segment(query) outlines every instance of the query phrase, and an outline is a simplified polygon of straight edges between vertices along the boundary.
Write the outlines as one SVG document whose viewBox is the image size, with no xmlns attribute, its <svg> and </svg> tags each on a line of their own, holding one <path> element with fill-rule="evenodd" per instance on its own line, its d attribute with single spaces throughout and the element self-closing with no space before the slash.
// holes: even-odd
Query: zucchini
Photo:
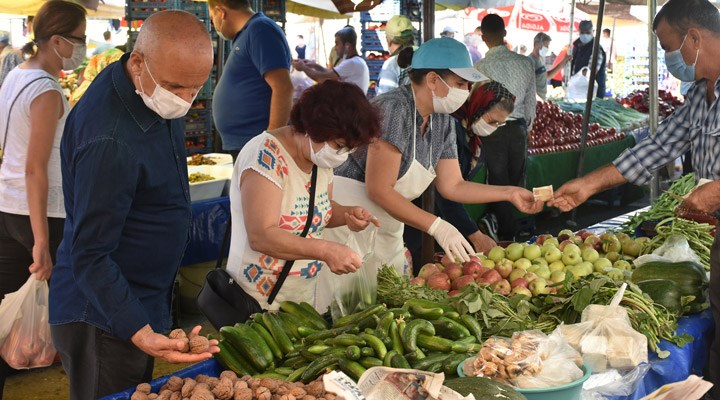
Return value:
<svg viewBox="0 0 720 400">
<path fill-rule="evenodd" d="M 454 342 L 450 340 L 435 336 L 430 336 L 422 334 L 418 334 L 417 337 L 417 345 L 426 350 L 442 352 L 446 353 L 450 353 L 452 350 Z"/>
<path fill-rule="evenodd" d="M 403 345 L 401 337 L 399 330 L 398 324 L 393 320 L 390 325 L 389 334 L 391 342 L 391 348 L 397 353 L 403 353 Z"/>
<path fill-rule="evenodd" d="M 366 370 L 366 368 L 356 361 L 341 357 L 338 362 L 338 367 L 351 378 L 357 383 L 362 375 Z"/>
<path fill-rule="evenodd" d="M 284 301 L 280 303 L 280 309 L 285 312 L 294 316 L 301 321 L 305 322 L 305 326 L 318 330 L 328 329 L 327 322 L 322 317 L 314 308 L 307 303 L 303 304 L 299 304 L 291 301 Z"/>
<path fill-rule="evenodd" d="M 295 382 L 299 380 L 301 375 L 302 375 L 307 368 L 307 364 L 297 369 L 287 377 L 287 381 L 291 382 Z"/>
<path fill-rule="evenodd" d="M 280 317 L 278 315 L 271 313 L 264 313 L 263 318 L 265 324 L 270 329 L 268 329 L 280 348 L 284 355 L 294 350 L 293 344 L 280 321 Z"/>
<path fill-rule="evenodd" d="M 407 325 L 402 336 L 402 342 L 405 348 L 409 352 L 414 352 L 417 348 L 417 339 L 419 334 L 423 333 L 431 336 L 435 336 L 435 329 L 432 323 L 423 319 L 416 319 L 407 323 Z"/>
<path fill-rule="evenodd" d="M 265 341 L 257 334 L 257 332 L 247 325 L 240 324 L 232 327 L 227 326 L 220 329 L 220 333 L 228 340 L 230 344 L 238 350 L 250 364 L 259 371 L 265 371 L 274 367 L 274 357 L 272 352 Z"/>
<path fill-rule="evenodd" d="M 328 369 L 337 364 L 341 358 L 334 354 L 330 354 L 325 356 L 322 356 L 312 361 L 301 375 L 300 379 L 303 383 L 307 384 L 314 380 Z"/>
<path fill-rule="evenodd" d="M 275 358 L 279 360 L 283 358 L 283 354 L 280 348 L 268 330 L 262 325 L 256 322 L 250 322 L 250 327 L 256 331 L 263 339 L 271 350 Z"/>
<path fill-rule="evenodd" d="M 677 289 L 681 296 L 695 296 L 695 299 L 689 303 L 691 312 L 697 312 L 703 309 L 707 299 L 708 280 L 706 272 L 702 266 L 693 262 L 679 262 L 675 263 L 659 262 L 649 262 L 639 267 L 634 270 L 631 279 L 633 283 L 637 283 L 655 279 L 664 279 L 673 281 L 677 285 Z M 647 293 L 652 297 L 652 293 Z"/>
<path fill-rule="evenodd" d="M 367 344 L 365 340 L 361 337 L 357 335 L 351 334 L 341 334 L 329 340 L 333 345 L 338 346 L 350 346 L 354 345 L 359 347 Z"/>
<path fill-rule="evenodd" d="M 480 377 L 464 377 L 451 379 L 444 381 L 443 385 L 457 392 L 463 396 L 467 396 L 472 393 L 476 399 L 491 399 L 520 400 L 527 400 L 525 396 L 519 393 L 511 387 L 494 381 L 488 378 Z"/>
<path fill-rule="evenodd" d="M 441 308 L 445 312 L 451 312 L 455 311 L 451 306 L 428 300 L 422 299 L 412 298 L 414 299 L 408 299 L 403 306 L 403 308 L 409 308 L 413 306 L 417 306 L 425 308 Z"/>
<path fill-rule="evenodd" d="M 654 302 L 663 306 L 670 311 L 676 313 L 682 309 L 681 299 L 681 295 L 675 282 L 667 279 L 651 279 L 636 283 L 642 292 L 648 294 L 653 301 Z"/>
<path fill-rule="evenodd" d="M 298 335 L 302 338 L 304 338 L 314 333 L 317 333 L 318 331 L 314 329 L 303 326 L 299 326 L 298 329 Z"/>
<path fill-rule="evenodd" d="M 427 371 L 430 366 L 436 363 L 441 363 L 448 358 L 453 356 L 447 354 L 441 353 L 429 355 L 422 359 L 416 361 L 412 366 L 415 369 Z"/>
<path fill-rule="evenodd" d="M 334 325 L 334 327 L 341 327 L 354 324 L 370 316 L 378 313 L 381 311 L 386 310 L 386 308 L 383 304 L 379 304 L 370 307 L 358 313 L 347 315 L 340 318 Z"/>
<path fill-rule="evenodd" d="M 392 367 L 391 362 L 393 357 L 399 353 L 395 352 L 397 351 L 391 350 L 387 352 L 386 355 L 383 360 L 383 366 L 388 367 Z"/>
<path fill-rule="evenodd" d="M 471 336 L 470 331 L 465 326 L 458 322 L 449 318 L 442 316 L 435 320 L 431 321 L 436 330 L 441 332 L 443 337 L 445 337 L 457 340 Z"/>
<path fill-rule="evenodd" d="M 420 318 L 431 320 L 437 319 L 443 315 L 445 311 L 441 307 L 436 307 L 430 308 L 417 305 L 410 306 L 410 311 L 415 317 Z"/>
</svg>

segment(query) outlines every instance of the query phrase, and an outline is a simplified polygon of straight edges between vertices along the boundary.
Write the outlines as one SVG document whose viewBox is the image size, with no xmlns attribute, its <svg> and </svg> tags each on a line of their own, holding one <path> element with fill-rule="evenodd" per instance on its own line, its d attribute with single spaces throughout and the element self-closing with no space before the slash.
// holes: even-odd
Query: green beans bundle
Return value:
<svg viewBox="0 0 720 400">
<path fill-rule="evenodd" d="M 633 215 L 622 227 L 622 231 L 631 234 L 645 221 L 655 221 L 662 220 L 674 216 L 675 210 L 680 203 L 682 197 L 689 193 L 693 188 L 695 184 L 694 176 L 692 173 L 686 175 L 675 181 L 665 193 L 661 194 L 648 210 Z"/>
<path fill-rule="evenodd" d="M 711 232 L 715 227 L 708 224 L 701 224 L 696 222 L 675 217 L 670 217 L 658 223 L 656 228 L 657 234 L 647 245 L 643 247 L 642 254 L 649 254 L 663 244 L 668 237 L 674 234 L 680 234 L 686 238 L 692 250 L 697 254 L 706 270 L 710 270 L 710 257 L 711 249 L 714 239 Z"/>
</svg>

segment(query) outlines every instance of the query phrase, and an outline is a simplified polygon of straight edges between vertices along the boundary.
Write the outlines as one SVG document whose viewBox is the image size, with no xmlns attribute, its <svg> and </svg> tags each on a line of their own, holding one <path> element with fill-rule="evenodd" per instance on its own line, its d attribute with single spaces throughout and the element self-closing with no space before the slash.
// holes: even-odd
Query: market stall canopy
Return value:
<svg viewBox="0 0 720 400">
<path fill-rule="evenodd" d="M 633 24 L 644 23 L 644 21 L 635 17 L 631 12 L 632 5 L 627 4 L 606 4 L 605 11 L 605 17 L 611 19 L 617 19 L 617 21 L 624 25 L 631 23 Z M 595 17 L 598 13 L 598 5 L 588 4 L 577 4 L 577 8 L 585 12 L 591 16 L 591 20 L 595 23 Z"/>
<path fill-rule="evenodd" d="M 125 13 L 125 9 L 124 0 L 71 0 L 82 5 L 88 10 L 88 17 L 93 18 L 117 18 L 122 17 Z M 11 1 L 0 1 L 0 14 L 30 15 L 34 15 L 44 2 L 44 0 L 13 0 Z"/>
<path fill-rule="evenodd" d="M 293 0 L 295 1 L 287 0 L 286 7 L 287 12 L 296 14 L 328 19 L 342 19 L 349 18 L 349 13 L 363 11 L 367 11 L 381 4 L 383 0 Z"/>
</svg>

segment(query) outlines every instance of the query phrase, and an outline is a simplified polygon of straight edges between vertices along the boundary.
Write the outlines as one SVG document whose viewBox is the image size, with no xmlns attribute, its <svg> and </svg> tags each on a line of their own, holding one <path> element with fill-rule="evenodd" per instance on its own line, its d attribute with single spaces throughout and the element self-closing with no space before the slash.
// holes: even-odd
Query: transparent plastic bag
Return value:
<svg viewBox="0 0 720 400">
<path fill-rule="evenodd" d="M 643 363 L 635 368 L 624 373 L 620 373 L 617 369 L 613 369 L 600 373 L 594 374 L 584 383 L 583 388 L 582 400 L 602 400 L 610 396 L 629 396 L 635 393 L 638 384 L 650 369 L 650 364 Z"/>
<path fill-rule="evenodd" d="M 635 368 L 642 363 L 647 363 L 648 355 L 647 338 L 633 329 L 626 309 L 619 304 L 623 297 L 626 284 L 623 285 L 609 305 L 590 305 L 583 310 L 580 324 L 562 325 L 557 328 L 567 340 L 569 344 L 579 351 L 582 356 L 583 362 L 593 373 L 603 372 L 611 368 L 625 371 Z"/>
<path fill-rule="evenodd" d="M 48 302 L 49 291 L 47 281 L 38 281 L 33 273 L 23 286 L 17 291 L 6 295 L 0 304 L 0 340 L 2 344 L 0 348 L 0 355 L 13 369 L 24 369 L 49 366 L 54 360 L 56 351 L 52 343 L 49 321 Z"/>
<path fill-rule="evenodd" d="M 584 374 L 580 367 L 582 361 L 578 352 L 570 346 L 561 334 L 557 330 L 548 336 L 539 331 L 528 331 L 516 332 L 511 339 L 494 337 L 487 340 L 483 345 L 477 357 L 473 362 L 472 375 L 484 377 L 519 388 L 546 388 L 566 384 L 581 378 Z"/>
<path fill-rule="evenodd" d="M 692 249 L 684 236 L 677 234 L 675 234 L 668 237 L 663 244 L 650 254 L 642 255 L 634 260 L 634 264 L 637 268 L 644 264 L 657 261 L 674 263 L 688 261 L 701 264 L 701 260 Z"/>
<path fill-rule="evenodd" d="M 293 68 L 293 69 L 290 75 L 292 86 L 293 84 L 293 101 L 297 101 L 305 90 L 316 83 L 303 72 Z"/>
<path fill-rule="evenodd" d="M 373 225 L 361 232 L 352 232 L 345 244 L 356 252 L 363 259 L 363 264 L 356 272 L 342 275 L 336 275 L 333 280 L 334 288 L 330 308 L 332 319 L 336 320 L 343 316 L 355 313 L 376 303 L 377 279 L 377 272 L 381 266 L 381 261 L 374 255 L 375 239 L 377 230 Z"/>
</svg>

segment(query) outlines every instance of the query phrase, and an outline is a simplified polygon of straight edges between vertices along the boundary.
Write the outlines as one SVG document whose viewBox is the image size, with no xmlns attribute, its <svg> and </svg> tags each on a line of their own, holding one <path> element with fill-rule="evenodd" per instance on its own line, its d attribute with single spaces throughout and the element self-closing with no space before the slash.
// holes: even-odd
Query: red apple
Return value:
<svg viewBox="0 0 720 400">
<path fill-rule="evenodd" d="M 507 278 L 509 276 L 513 269 L 513 265 L 512 261 L 506 259 L 502 261 L 498 262 L 495 268 L 503 278 Z"/>
<path fill-rule="evenodd" d="M 410 280 L 410 284 L 412 285 L 421 286 L 425 286 L 426 284 L 426 279 L 422 277 L 418 276 Z"/>
<path fill-rule="evenodd" d="M 428 264 L 423 265 L 418 274 L 418 277 L 427 279 L 428 278 L 432 275 L 440 271 L 436 265 L 436 264 L 432 263 L 428 263 Z"/>
<path fill-rule="evenodd" d="M 495 270 L 489 270 L 475 281 L 481 285 L 491 285 L 503 279 L 499 272 Z"/>
<path fill-rule="evenodd" d="M 443 272 L 448 275 L 448 277 L 452 280 L 453 280 L 463 275 L 463 269 L 460 264 L 454 263 L 450 263 L 452 264 L 448 264 Z"/>
<path fill-rule="evenodd" d="M 447 294 L 450 296 L 454 296 L 460 293 L 460 291 L 458 290 L 452 290 Z"/>
<path fill-rule="evenodd" d="M 522 278 L 518 278 L 514 280 L 513 280 L 511 284 L 511 288 L 513 288 L 518 287 L 518 286 L 527 288 L 529 283 L 526 279 Z"/>
<path fill-rule="evenodd" d="M 483 268 L 481 263 L 474 261 L 469 261 L 464 263 L 462 270 L 462 275 L 468 275 L 474 277 L 472 278 L 477 278 L 482 272 L 484 268 Z"/>
<path fill-rule="evenodd" d="M 558 248 L 562 251 L 564 251 L 565 247 L 570 244 L 574 244 L 574 242 L 570 240 L 566 239 L 562 241 L 561 242 Z M 559 238 L 558 240 L 560 240 Z"/>
<path fill-rule="evenodd" d="M 511 288 L 510 284 L 506 279 L 502 279 L 493 285 L 493 289 L 498 293 L 506 296 L 510 294 Z"/>
<path fill-rule="evenodd" d="M 431 288 L 436 289 L 448 291 L 451 289 L 451 283 L 446 273 L 438 272 L 429 277 L 427 280 L 427 286 Z"/>
<path fill-rule="evenodd" d="M 443 266 L 447 266 L 452 263 L 455 263 L 455 261 L 452 256 L 446 254 L 441 258 L 440 262 Z"/>
<path fill-rule="evenodd" d="M 474 278 L 472 276 L 468 275 L 463 275 L 453 280 L 451 285 L 452 289 L 459 290 L 468 285 L 475 282 Z"/>
</svg>

